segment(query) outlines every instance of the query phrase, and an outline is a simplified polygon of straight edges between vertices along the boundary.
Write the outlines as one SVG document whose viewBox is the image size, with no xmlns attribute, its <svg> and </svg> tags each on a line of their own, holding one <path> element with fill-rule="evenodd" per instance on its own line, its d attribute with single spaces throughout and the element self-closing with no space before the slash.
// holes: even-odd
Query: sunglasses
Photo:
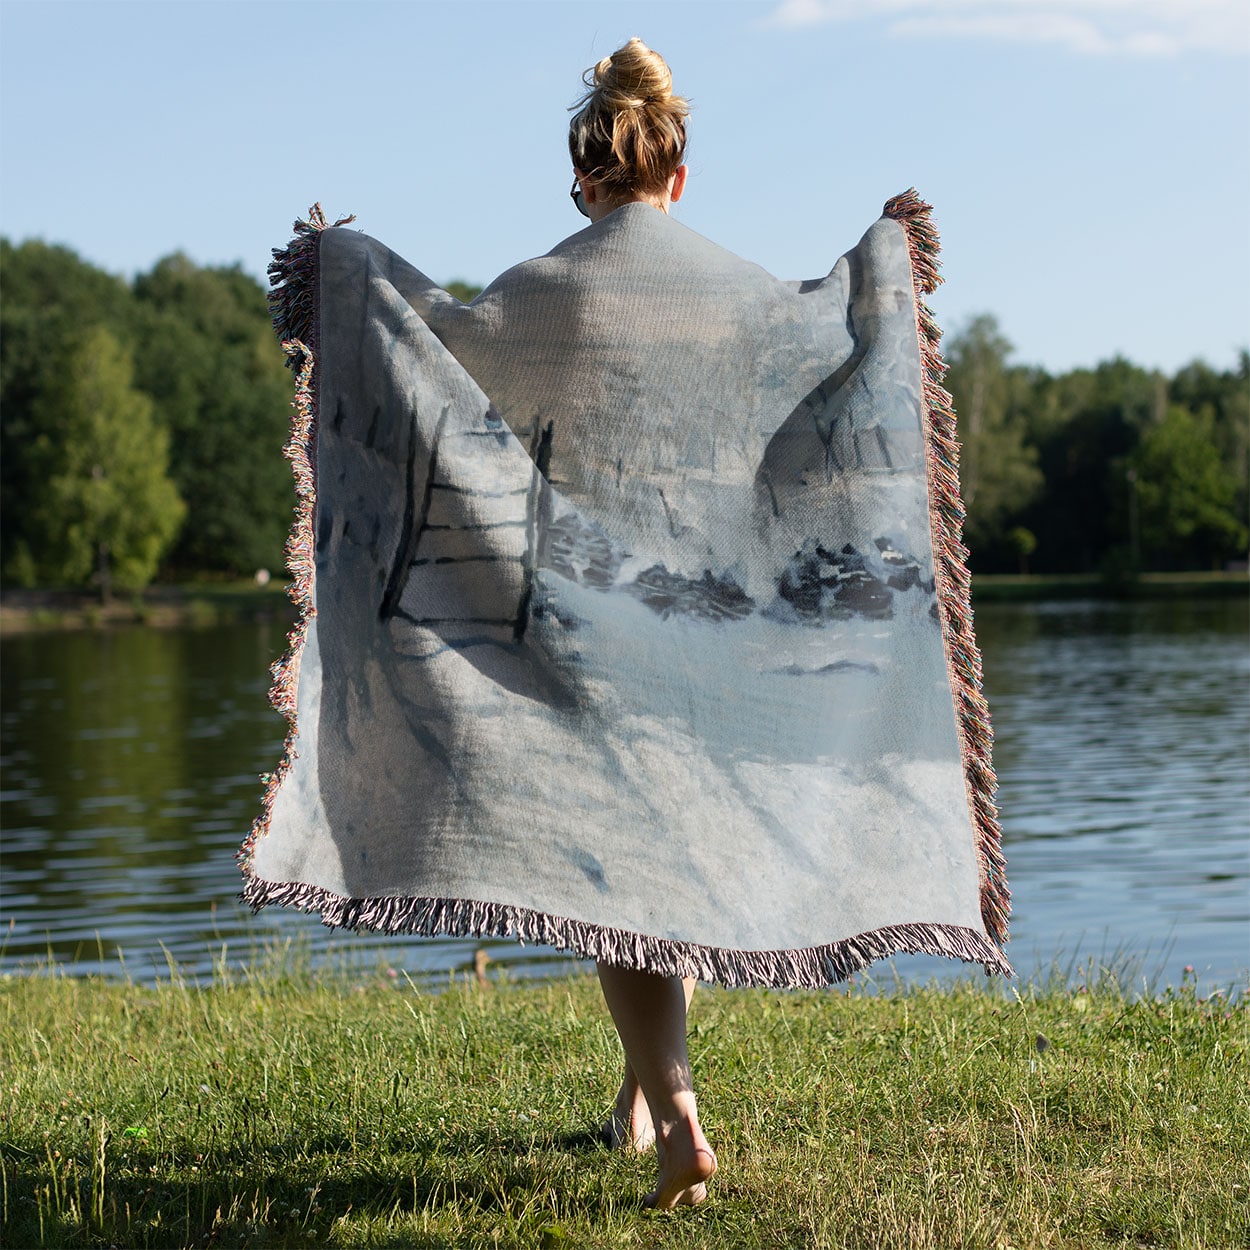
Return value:
<svg viewBox="0 0 1250 1250">
<path fill-rule="evenodd" d="M 585 217 L 590 217 L 584 202 L 579 179 L 575 177 L 573 183 L 570 193 L 570 197 L 578 211 Z"/>
</svg>

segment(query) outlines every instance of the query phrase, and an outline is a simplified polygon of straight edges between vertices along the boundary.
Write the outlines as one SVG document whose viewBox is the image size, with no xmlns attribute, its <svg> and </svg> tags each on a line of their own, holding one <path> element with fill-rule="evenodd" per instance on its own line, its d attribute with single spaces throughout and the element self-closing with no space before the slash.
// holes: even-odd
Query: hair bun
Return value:
<svg viewBox="0 0 1250 1250">
<path fill-rule="evenodd" d="M 686 138 L 685 123 L 689 110 L 686 100 L 673 94 L 672 75 L 664 58 L 636 37 L 615 52 L 602 59 L 582 76 L 587 91 L 577 105 L 570 127 L 569 146 L 574 165 L 598 179 L 614 195 L 650 194 L 663 190 L 684 157 Z"/>
<path fill-rule="evenodd" d="M 663 58 L 646 46 L 641 39 L 634 37 L 625 46 L 596 64 L 586 85 L 610 97 L 610 105 L 615 109 L 644 107 L 649 104 L 666 105 L 672 98 L 672 74 Z"/>
</svg>

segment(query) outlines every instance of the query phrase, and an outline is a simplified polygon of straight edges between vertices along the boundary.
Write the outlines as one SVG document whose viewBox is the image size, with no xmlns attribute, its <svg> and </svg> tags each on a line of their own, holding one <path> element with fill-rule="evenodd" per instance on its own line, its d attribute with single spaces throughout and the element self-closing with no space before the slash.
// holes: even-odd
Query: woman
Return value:
<svg viewBox="0 0 1250 1250">
<path fill-rule="evenodd" d="M 696 982 L 693 978 L 664 977 L 600 962 L 597 966 L 602 988 L 626 1054 L 625 1077 L 604 1135 L 610 1143 L 641 1150 L 654 1143 L 659 1164 L 659 1181 L 646 1202 L 661 1208 L 696 1204 L 706 1198 L 706 1185 L 718 1164 L 700 1126 L 687 1052 L 686 1015 Z M 593 224 L 628 203 L 648 204 L 664 214 L 682 195 L 686 180 L 686 100 L 673 94 L 671 74 L 663 58 L 635 38 L 589 71 L 589 88 L 570 125 L 569 146 L 575 173 L 574 200 Z"/>
<path fill-rule="evenodd" d="M 936 238 L 914 193 L 900 197 L 824 280 L 788 285 L 706 241 L 666 216 L 684 188 L 685 109 L 661 57 L 635 40 L 598 64 L 569 130 L 577 201 L 592 223 L 544 256 L 509 270 L 466 307 L 374 239 L 313 220 L 273 265 L 275 320 L 301 373 L 293 453 L 303 504 L 290 550 L 304 615 L 273 696 L 294 728 L 243 856 L 246 900 L 316 909 L 327 924 L 405 932 L 516 936 L 593 958 L 627 1057 L 607 1137 L 626 1148 L 656 1147 L 660 1174 L 647 1202 L 663 1208 L 701 1202 L 717 1160 L 699 1124 L 684 1033 L 695 978 L 728 985 L 825 986 L 896 950 L 959 957 L 1003 973 L 1006 907 L 985 713 L 962 559 L 953 431 L 931 324 L 913 289 L 931 289 Z"/>
</svg>

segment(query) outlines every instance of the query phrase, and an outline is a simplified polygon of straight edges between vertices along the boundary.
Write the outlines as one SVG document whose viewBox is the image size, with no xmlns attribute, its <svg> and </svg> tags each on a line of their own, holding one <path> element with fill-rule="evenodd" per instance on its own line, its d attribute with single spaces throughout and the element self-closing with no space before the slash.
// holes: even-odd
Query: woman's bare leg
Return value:
<svg viewBox="0 0 1250 1250">
<path fill-rule="evenodd" d="M 658 1187 L 647 1196 L 646 1204 L 661 1208 L 700 1203 L 706 1196 L 706 1182 L 716 1170 L 716 1159 L 700 1127 L 690 1072 L 686 1040 L 687 991 L 682 979 L 623 969 L 600 962 L 598 970 L 603 992 L 630 1065 L 650 1110 L 659 1166 Z"/>
<path fill-rule="evenodd" d="M 655 1132 L 650 1111 L 631 1063 L 626 1057 L 624 1077 L 611 1114 L 602 1131 L 603 1138 L 610 1147 L 634 1150 L 641 1153 L 654 1146 Z M 683 986 L 686 1010 L 688 1010 L 697 982 L 694 978 L 683 978 Z"/>
<path fill-rule="evenodd" d="M 601 1131 L 601 1137 L 610 1148 L 631 1150 L 642 1153 L 654 1145 L 655 1135 L 651 1114 L 631 1064 L 626 1059 L 624 1077 L 613 1108 L 606 1123 Z"/>
</svg>

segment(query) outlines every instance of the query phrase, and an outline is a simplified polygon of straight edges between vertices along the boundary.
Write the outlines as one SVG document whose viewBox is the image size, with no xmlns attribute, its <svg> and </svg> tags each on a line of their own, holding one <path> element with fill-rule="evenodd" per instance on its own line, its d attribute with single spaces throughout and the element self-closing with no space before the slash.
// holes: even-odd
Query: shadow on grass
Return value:
<svg viewBox="0 0 1250 1250">
<path fill-rule="evenodd" d="M 573 1211 L 594 1223 L 633 1206 L 601 1183 L 603 1174 L 614 1170 L 618 1156 L 606 1148 L 593 1130 L 527 1134 L 488 1129 L 465 1129 L 400 1141 L 400 1133 L 363 1147 L 340 1135 L 305 1138 L 287 1148 L 275 1144 L 217 1148 L 192 1165 L 182 1153 L 133 1152 L 128 1161 L 107 1160 L 103 1171 L 5 1151 L 3 1155 L 9 1205 L 5 1244 L 27 1246 L 292 1246 L 327 1241 L 340 1220 L 366 1228 L 368 1245 L 436 1247 L 464 1244 L 461 1238 L 419 1230 L 422 1215 L 437 1225 L 449 1217 L 500 1226 L 504 1244 L 541 1244 L 544 1225 Z M 560 1211 L 535 1202 L 535 1194 L 561 1193 Z"/>
</svg>

